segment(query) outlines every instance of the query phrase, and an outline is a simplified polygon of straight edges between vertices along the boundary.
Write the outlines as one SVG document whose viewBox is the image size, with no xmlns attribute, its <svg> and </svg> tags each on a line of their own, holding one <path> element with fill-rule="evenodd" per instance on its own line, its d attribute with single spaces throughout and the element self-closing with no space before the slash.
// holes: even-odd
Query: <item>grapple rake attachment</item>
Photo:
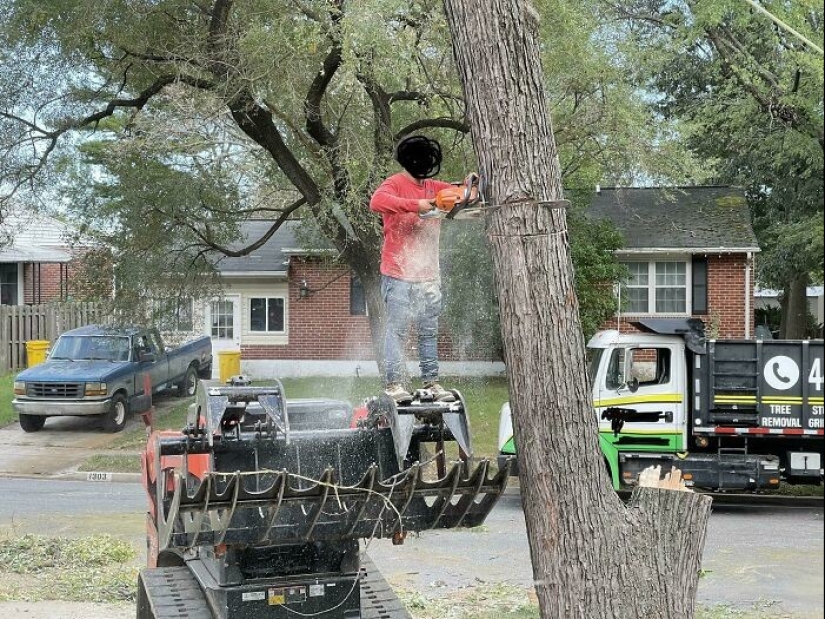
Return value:
<svg viewBox="0 0 825 619">
<path fill-rule="evenodd" d="M 156 457 L 182 456 L 180 467 L 161 478 L 156 488 L 159 548 L 244 544 L 275 545 L 314 541 L 331 541 L 377 537 L 395 537 L 410 532 L 441 528 L 480 526 L 507 485 L 509 468 L 491 474 L 489 461 L 483 459 L 471 473 L 468 467 L 470 444 L 463 399 L 447 404 L 425 402 L 401 409 L 381 398 L 369 404 L 370 416 L 357 428 L 290 431 L 289 403 L 285 401 L 280 384 L 269 387 L 202 387 L 182 436 L 160 438 Z M 435 432 L 441 440 L 458 440 L 462 456 L 436 479 L 426 479 L 420 462 L 409 462 L 411 444 L 417 448 L 422 440 L 430 440 Z M 188 455 L 209 454 L 210 470 L 194 472 L 188 467 Z"/>
<path fill-rule="evenodd" d="M 326 399 L 286 400 L 279 381 L 266 386 L 200 384 L 183 432 L 152 432 L 143 459 L 144 481 L 150 500 L 147 524 L 149 568 L 139 575 L 138 619 L 188 616 L 206 619 L 291 619 L 298 615 L 330 619 L 410 619 L 398 600 L 361 551 L 359 540 L 382 536 L 400 544 L 408 532 L 481 525 L 503 492 L 509 479 L 510 461 L 495 473 L 486 459 L 473 465 L 469 427 L 464 400 L 457 391 L 453 403 L 436 403 L 425 391 L 402 407 L 386 397 L 374 398 L 356 412 L 347 402 Z M 423 446 L 435 443 L 435 476 Z M 197 605 L 181 604 L 167 590 L 181 591 Z M 444 443 L 456 443 L 458 457 L 448 462 Z"/>
</svg>

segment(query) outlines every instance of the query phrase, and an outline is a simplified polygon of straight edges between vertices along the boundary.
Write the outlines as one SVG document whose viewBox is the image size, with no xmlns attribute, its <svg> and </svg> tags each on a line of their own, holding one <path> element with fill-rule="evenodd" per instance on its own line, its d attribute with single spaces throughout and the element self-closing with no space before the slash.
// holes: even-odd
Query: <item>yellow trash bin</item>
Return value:
<svg viewBox="0 0 825 619">
<path fill-rule="evenodd" d="M 232 376 L 240 375 L 241 350 L 233 351 L 230 350 L 226 351 L 218 351 L 219 365 L 219 379 L 222 384 L 226 384 Z"/>
<path fill-rule="evenodd" d="M 46 358 L 50 342 L 48 341 L 35 340 L 26 342 L 26 349 L 27 367 L 31 367 L 43 362 Z"/>
</svg>

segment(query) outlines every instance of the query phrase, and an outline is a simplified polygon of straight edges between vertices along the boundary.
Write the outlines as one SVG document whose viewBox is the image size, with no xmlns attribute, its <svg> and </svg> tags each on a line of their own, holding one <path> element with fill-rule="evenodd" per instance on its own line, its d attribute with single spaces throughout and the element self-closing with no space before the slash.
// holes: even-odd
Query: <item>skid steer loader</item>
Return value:
<svg viewBox="0 0 825 619">
<path fill-rule="evenodd" d="M 151 431 L 142 459 L 143 481 L 148 496 L 147 531 L 147 566 L 138 577 L 137 619 L 294 619 L 299 616 L 326 619 L 402 619 L 410 617 L 361 548 L 361 539 L 388 538 L 399 545 L 408 533 L 440 528 L 473 527 L 482 524 L 507 485 L 510 462 L 494 473 L 485 459 L 472 468 L 472 449 L 465 403 L 459 392 L 450 404 L 429 400 L 424 390 L 408 405 L 400 406 L 386 396 L 371 399 L 360 411 L 339 400 L 286 400 L 280 381 L 254 387 L 241 379 L 227 385 L 201 381 L 182 432 Z M 421 453 L 435 453 L 436 475 L 425 476 Z M 444 445 L 454 442 L 458 456 L 449 463 Z"/>
</svg>

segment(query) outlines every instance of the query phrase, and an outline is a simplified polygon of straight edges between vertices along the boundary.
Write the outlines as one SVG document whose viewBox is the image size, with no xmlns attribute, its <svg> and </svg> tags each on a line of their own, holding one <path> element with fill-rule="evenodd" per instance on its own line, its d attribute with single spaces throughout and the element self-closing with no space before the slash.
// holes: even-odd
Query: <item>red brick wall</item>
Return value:
<svg viewBox="0 0 825 619">
<path fill-rule="evenodd" d="M 746 255 L 742 254 L 708 256 L 708 299 L 709 313 L 706 321 L 706 328 L 710 330 L 718 329 L 718 339 L 745 338 L 745 294 L 750 301 L 749 332 L 752 338 L 754 332 L 753 291 L 754 280 L 753 265 L 750 265 L 750 289 L 745 291 L 745 275 Z"/>
<path fill-rule="evenodd" d="M 289 344 L 284 346 L 272 345 L 242 345 L 242 356 L 244 360 L 254 359 L 339 360 L 374 360 L 370 329 L 368 316 L 350 315 L 350 270 L 345 267 L 325 265 L 316 260 L 299 260 L 294 258 L 290 267 L 288 311 Z M 492 361 L 489 351 L 477 350 L 465 350 L 460 357 L 449 336 L 442 328 L 439 338 L 439 359 L 443 361 L 468 360 Z M 413 361 L 418 359 L 415 330 L 411 330 L 407 351 L 407 359 Z M 304 299 L 299 296 L 299 289 L 303 280 L 313 293 Z"/>
<path fill-rule="evenodd" d="M 705 323 L 706 333 L 710 336 L 714 335 L 718 339 L 740 339 L 745 337 L 745 267 L 747 259 L 745 254 L 708 255 L 708 314 L 692 316 L 700 319 Z M 750 300 L 749 327 L 750 337 L 754 335 L 753 288 L 754 284 L 753 265 L 750 265 L 750 284 L 747 293 Z M 633 315 L 629 317 L 621 316 L 621 332 L 632 332 L 636 330 L 630 323 L 641 315 Z M 617 329 L 617 320 L 613 318 L 602 325 L 602 329 Z"/>
<path fill-rule="evenodd" d="M 69 280 L 64 270 L 62 285 L 61 283 L 61 269 L 65 269 L 67 265 L 56 263 L 39 263 L 33 264 L 29 263 L 24 265 L 23 271 L 24 291 L 23 303 L 28 304 L 44 303 L 65 300 Z"/>
<path fill-rule="evenodd" d="M 74 258 L 67 263 L 24 263 L 23 274 L 24 304 L 33 304 L 72 300 L 92 300 L 101 296 L 108 296 L 111 291 L 111 260 L 105 256 L 95 260 L 90 259 L 99 255 L 92 252 L 76 254 Z"/>
<path fill-rule="evenodd" d="M 281 359 L 368 360 L 373 358 L 368 316 L 350 315 L 350 270 L 336 266 L 326 266 L 316 261 L 294 260 L 290 268 L 288 310 L 289 344 L 285 346 L 269 345 L 242 346 L 242 359 Z M 304 279 L 313 293 L 304 299 L 299 296 L 300 285 Z"/>
</svg>

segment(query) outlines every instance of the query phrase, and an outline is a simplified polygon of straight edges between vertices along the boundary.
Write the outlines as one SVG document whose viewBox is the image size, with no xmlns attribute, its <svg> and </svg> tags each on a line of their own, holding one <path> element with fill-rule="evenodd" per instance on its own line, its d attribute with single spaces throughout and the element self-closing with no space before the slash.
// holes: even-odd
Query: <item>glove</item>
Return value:
<svg viewBox="0 0 825 619">
<path fill-rule="evenodd" d="M 464 199 L 464 193 L 463 188 L 455 187 L 451 187 L 440 190 L 436 195 L 435 200 L 435 204 L 438 209 L 444 212 L 449 212 L 459 203 Z"/>
</svg>

